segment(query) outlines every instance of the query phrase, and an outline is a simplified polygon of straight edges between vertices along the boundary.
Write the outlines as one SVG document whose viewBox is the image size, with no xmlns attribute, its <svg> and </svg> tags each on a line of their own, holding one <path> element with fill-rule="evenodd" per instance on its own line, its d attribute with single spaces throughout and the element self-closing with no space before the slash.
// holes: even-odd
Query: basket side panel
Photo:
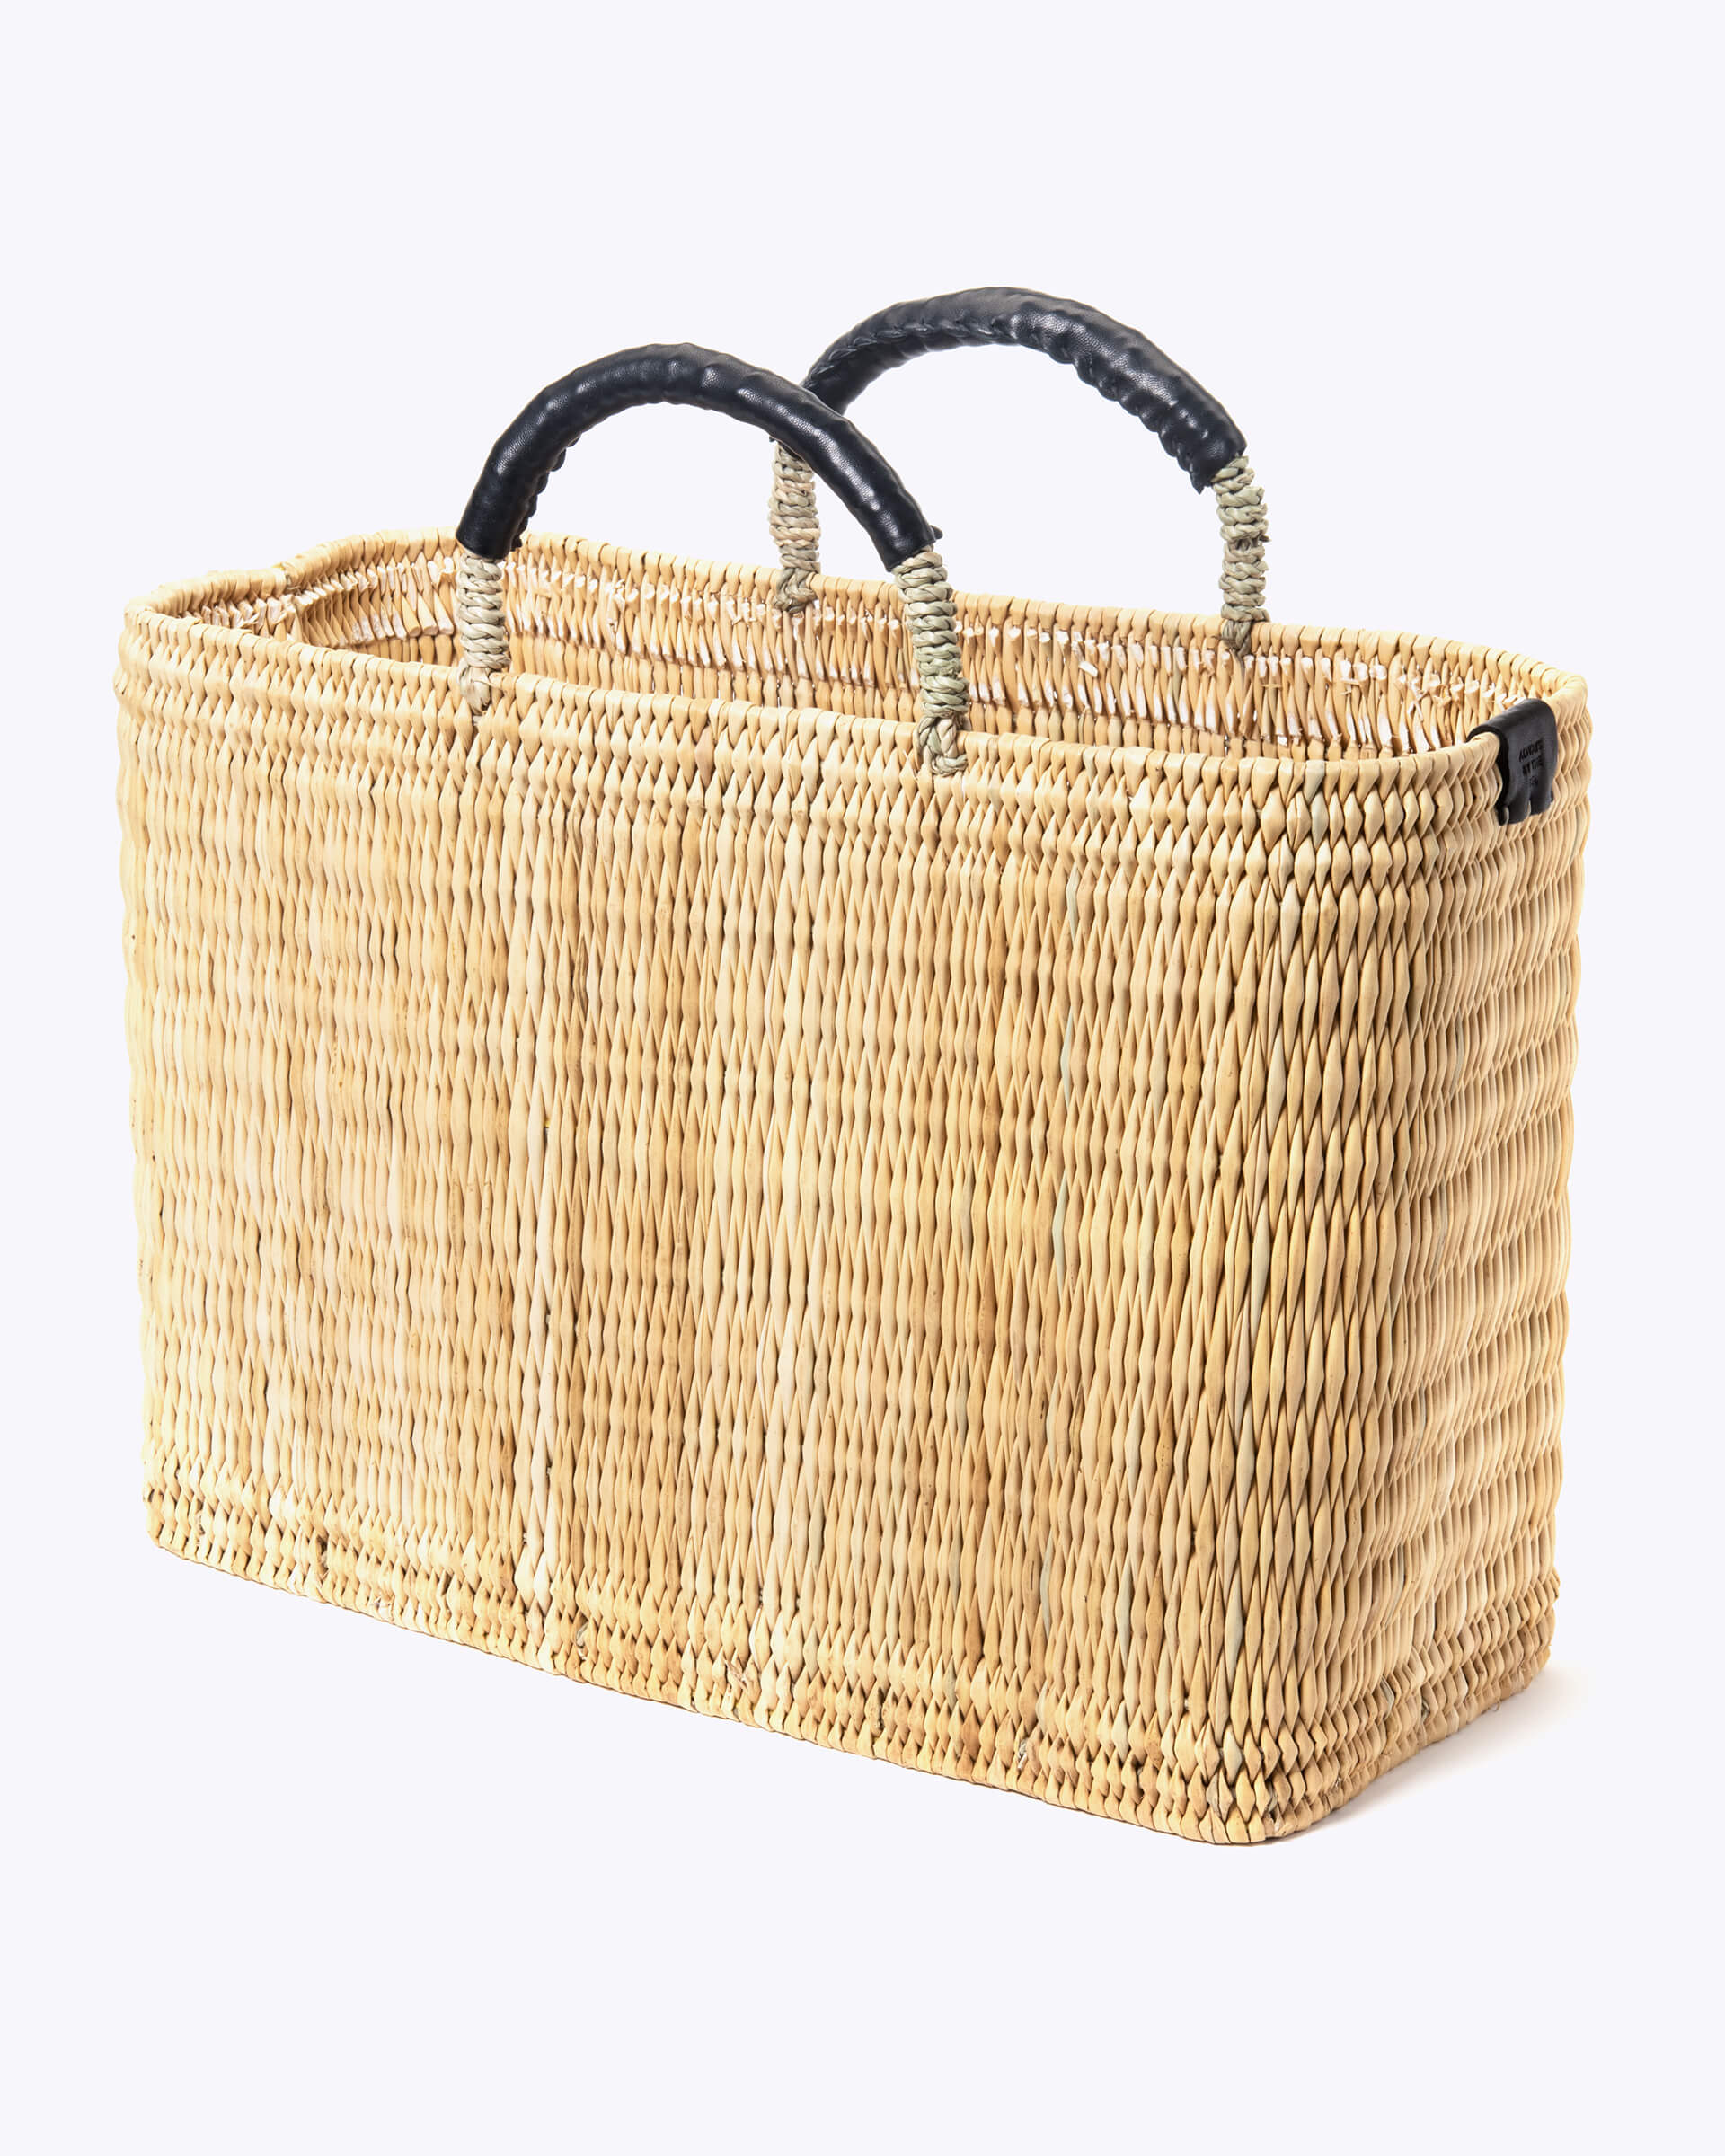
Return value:
<svg viewBox="0 0 1725 2156">
<path fill-rule="evenodd" d="M 1396 1559 L 1395 1600 L 1384 1646 L 1372 1654 L 1393 1683 L 1404 1750 L 1446 1734 L 1535 1674 L 1549 1652 L 1557 1595 L 1553 1519 L 1561 1476 L 1562 1353 L 1567 1335 L 1568 1210 L 1583 851 L 1588 819 L 1589 718 L 1578 684 L 1557 700 L 1561 774 L 1552 808 L 1517 827 L 1456 832 L 1437 882 L 1431 931 L 1417 955 L 1413 1138 L 1405 1277 L 1393 1339 L 1388 1489 L 1411 1499 L 1409 1537 Z"/>
</svg>

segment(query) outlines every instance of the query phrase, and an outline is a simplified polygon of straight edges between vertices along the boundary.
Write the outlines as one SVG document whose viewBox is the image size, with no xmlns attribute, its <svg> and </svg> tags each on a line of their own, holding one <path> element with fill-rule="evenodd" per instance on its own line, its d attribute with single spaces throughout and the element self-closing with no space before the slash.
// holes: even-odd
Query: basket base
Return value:
<svg viewBox="0 0 1725 2156">
<path fill-rule="evenodd" d="M 1198 1801 L 1177 1777 L 1136 1776 L 1130 1762 L 1084 1757 L 1034 1727 L 1025 1730 L 1004 1768 L 1000 1729 L 985 1747 L 974 1733 L 974 1719 L 930 1701 L 886 1700 L 862 1678 L 799 1682 L 794 1698 L 770 1701 L 757 1668 L 694 1647 L 646 1638 L 641 1626 L 593 1616 L 543 1621 L 519 1600 L 416 1557 L 399 1533 L 374 1526 L 339 1540 L 308 1527 L 287 1532 L 209 1493 L 151 1486 L 145 1491 L 149 1533 L 159 1547 L 196 1563 L 636 1698 L 675 1705 L 871 1757 L 1209 1842 L 1249 1843 L 1284 1838 L 1319 1821 L 1394 1767 L 1525 1688 L 1548 1661 L 1558 1581 L 1548 1576 L 1491 1639 L 1449 1641 L 1449 1665 L 1439 1673 L 1399 1673 L 1382 1719 L 1360 1723 L 1317 1761 L 1276 1778 L 1280 1799 L 1248 1821 L 1238 1808 Z"/>
</svg>

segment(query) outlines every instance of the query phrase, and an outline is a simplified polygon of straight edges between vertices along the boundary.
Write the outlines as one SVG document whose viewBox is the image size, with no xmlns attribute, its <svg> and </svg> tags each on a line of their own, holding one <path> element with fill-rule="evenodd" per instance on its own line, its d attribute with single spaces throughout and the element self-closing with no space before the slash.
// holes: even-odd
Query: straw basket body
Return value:
<svg viewBox="0 0 1725 2156">
<path fill-rule="evenodd" d="M 804 614 L 775 611 L 769 575 L 532 537 L 505 578 L 512 673 L 476 721 L 454 685 L 454 540 L 429 533 L 338 543 L 276 570 L 172 587 L 128 611 L 119 677 L 126 940 L 152 1533 L 166 1547 L 235 1572 L 632 1692 L 1214 1841 L 1285 1834 L 1529 1681 L 1552 1638 L 1577 946 L 1589 729 L 1580 680 L 1516 658 L 1429 641 L 1266 626 L 1243 664 L 1201 620 L 960 597 L 971 719 L 958 776 L 934 777 L 914 753 L 910 667 L 891 587 L 823 581 Z M 1561 762 L 1551 810 L 1501 829 L 1494 743 L 1468 729 L 1530 694 L 1556 711 Z"/>
</svg>

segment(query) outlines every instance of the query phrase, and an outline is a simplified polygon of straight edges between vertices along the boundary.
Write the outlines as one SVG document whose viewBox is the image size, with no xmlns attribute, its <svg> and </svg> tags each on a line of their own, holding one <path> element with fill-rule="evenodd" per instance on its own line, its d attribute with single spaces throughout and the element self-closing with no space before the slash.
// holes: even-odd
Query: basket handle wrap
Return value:
<svg viewBox="0 0 1725 2156">
<path fill-rule="evenodd" d="M 1020 345 L 1071 366 L 1083 381 L 1124 408 L 1154 433 L 1199 490 L 1208 485 L 1216 494 L 1224 535 L 1224 636 L 1236 652 L 1249 649 L 1252 623 L 1265 619 L 1263 551 L 1268 536 L 1262 495 L 1245 456 L 1245 437 L 1221 404 L 1141 333 L 1083 304 L 1018 288 L 982 287 L 894 305 L 869 317 L 827 349 L 804 378 L 804 385 L 836 411 L 844 411 L 879 376 L 926 352 L 983 345 Z M 781 605 L 794 610 L 809 605 L 809 579 L 818 570 L 818 523 L 810 467 L 782 443 L 775 451 L 769 523 L 782 561 L 776 592 Z"/>
<path fill-rule="evenodd" d="M 509 648 L 502 598 L 502 562 L 520 542 L 549 476 L 584 433 L 618 412 L 644 404 L 677 403 L 714 411 L 759 429 L 829 485 L 863 527 L 901 592 L 919 685 L 918 746 L 937 773 L 962 768 L 961 733 L 968 709 L 951 588 L 934 542 L 939 536 L 887 460 L 858 429 L 805 389 L 729 355 L 692 345 L 658 345 L 622 350 L 577 369 L 539 393 L 494 445 L 457 527 L 456 588 L 457 675 L 471 712 L 490 707 L 496 676 L 508 669 Z"/>
</svg>

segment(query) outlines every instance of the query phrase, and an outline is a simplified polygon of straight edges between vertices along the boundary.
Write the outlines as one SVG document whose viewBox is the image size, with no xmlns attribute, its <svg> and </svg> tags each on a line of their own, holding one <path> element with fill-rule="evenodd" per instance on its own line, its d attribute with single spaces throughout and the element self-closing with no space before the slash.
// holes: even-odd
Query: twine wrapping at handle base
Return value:
<svg viewBox="0 0 1725 2156">
<path fill-rule="evenodd" d="M 774 602 L 785 612 L 801 612 L 813 599 L 809 579 L 819 571 L 819 525 L 813 471 L 801 458 L 781 444 L 774 445 L 773 480 L 768 506 L 769 531 L 778 551 L 781 565 L 774 581 Z"/>
<path fill-rule="evenodd" d="M 494 677 L 507 672 L 509 652 L 502 596 L 503 562 L 481 557 L 458 545 L 456 557 L 456 621 L 457 639 L 456 678 L 463 699 L 474 717 L 487 710 L 492 702 Z"/>
<path fill-rule="evenodd" d="M 964 759 L 960 737 L 966 725 L 969 700 L 960 658 L 955 603 L 940 553 L 932 546 L 901 562 L 891 571 L 905 607 L 906 620 L 919 685 L 919 713 L 916 730 L 919 752 L 935 775 L 953 775 L 964 769 Z"/>
<path fill-rule="evenodd" d="M 1265 549 L 1269 535 L 1263 492 L 1243 452 L 1218 471 L 1212 482 L 1224 541 L 1224 564 L 1221 578 L 1223 640 L 1238 658 L 1250 652 L 1252 625 L 1269 619 L 1265 600 Z"/>
</svg>

